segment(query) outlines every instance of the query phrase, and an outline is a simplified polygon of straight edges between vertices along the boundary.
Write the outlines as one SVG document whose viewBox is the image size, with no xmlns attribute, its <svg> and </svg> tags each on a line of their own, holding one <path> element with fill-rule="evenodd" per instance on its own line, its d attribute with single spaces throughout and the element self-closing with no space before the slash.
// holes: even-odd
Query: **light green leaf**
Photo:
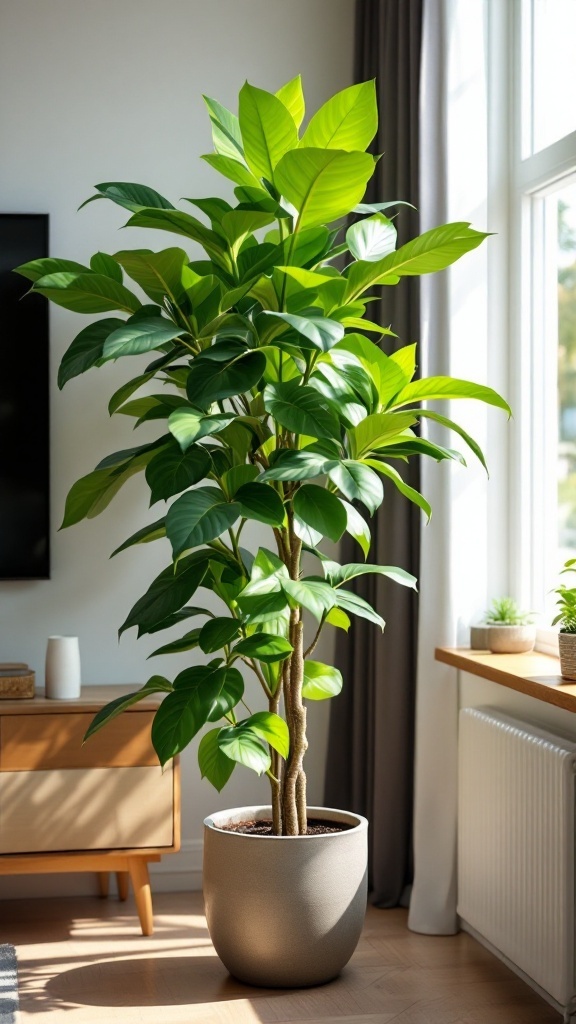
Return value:
<svg viewBox="0 0 576 1024">
<path fill-rule="evenodd" d="M 378 114 L 374 81 L 367 81 L 344 89 L 329 99 L 313 116 L 301 140 L 301 146 L 336 150 L 365 150 L 376 134 L 378 123 Z"/>
<path fill-rule="evenodd" d="M 235 767 L 236 762 L 232 760 L 220 749 L 219 740 L 221 729 L 213 729 L 203 736 L 198 749 L 198 761 L 202 779 L 206 778 L 220 793 L 228 781 Z"/>
<path fill-rule="evenodd" d="M 282 101 L 290 113 L 298 129 L 304 117 L 305 111 L 305 103 L 302 86 L 301 76 L 298 75 L 283 86 L 276 92 L 276 96 Z"/>
<path fill-rule="evenodd" d="M 341 692 L 343 684 L 342 674 L 335 668 L 325 664 L 307 659 L 304 663 L 304 680 L 302 690 L 302 696 L 307 699 L 320 700 L 335 696 Z"/>
<path fill-rule="evenodd" d="M 259 736 L 245 727 L 242 722 L 236 726 L 224 728 L 219 731 L 218 742 L 221 752 L 231 759 L 253 770 L 259 775 L 269 770 L 271 762 L 270 756 Z"/>
<path fill-rule="evenodd" d="M 377 451 L 380 446 L 385 444 L 392 438 L 398 437 L 400 441 L 402 433 L 417 420 L 413 413 L 394 413 L 390 412 L 373 414 L 368 416 L 356 426 L 348 431 L 350 442 L 351 454 L 356 458 L 363 457 L 372 451 Z"/>
<path fill-rule="evenodd" d="M 203 487 L 186 492 L 175 501 L 167 513 L 166 522 L 167 535 L 172 545 L 174 556 L 180 555 L 185 551 L 216 539 L 236 521 L 240 513 L 238 504 L 228 503 L 222 491 L 214 487 Z"/>
<path fill-rule="evenodd" d="M 32 289 L 59 305 L 74 312 L 85 313 L 98 313 L 116 310 L 133 313 L 142 305 L 135 295 L 122 285 L 110 278 L 100 274 L 90 273 L 59 272 L 47 275 L 37 280 Z"/>
<path fill-rule="evenodd" d="M 325 456 L 312 452 L 304 451 L 282 450 L 274 461 L 271 467 L 261 474 L 261 480 L 283 480 L 296 481 L 317 477 L 324 474 L 327 460 Z"/>
<path fill-rule="evenodd" d="M 339 608 L 372 622 L 380 627 L 383 632 L 385 627 L 385 622 L 372 608 L 369 603 L 358 595 L 354 593 L 340 589 L 335 591 L 336 599 L 336 603 Z"/>
<path fill-rule="evenodd" d="M 479 460 L 488 475 L 488 468 L 482 450 L 476 441 L 459 425 L 450 419 L 428 410 L 420 410 L 416 413 L 419 417 L 429 419 L 439 423 L 449 429 L 453 431 L 461 437 Z"/>
<path fill-rule="evenodd" d="M 418 491 L 406 484 L 402 477 L 395 468 L 377 459 L 364 459 L 365 463 L 382 474 L 391 479 L 398 490 L 407 498 L 423 510 L 429 522 L 432 512 L 429 502 Z"/>
<path fill-rule="evenodd" d="M 318 621 L 337 603 L 337 595 L 328 584 L 321 581 L 303 579 L 299 581 L 284 578 L 281 582 L 282 589 L 287 594 L 292 607 L 302 607 L 309 611 Z"/>
<path fill-rule="evenodd" d="M 221 154 L 205 154 L 201 158 L 223 176 L 241 186 L 261 188 L 259 179 L 249 171 L 245 165 L 237 160 Z"/>
<path fill-rule="evenodd" d="M 405 386 L 395 397 L 393 405 L 396 408 L 415 402 L 438 399 L 447 400 L 462 398 L 469 398 L 479 400 L 502 409 L 511 415 L 511 410 L 507 402 L 491 388 L 468 381 L 447 377 L 439 376 L 413 381 Z"/>
<path fill-rule="evenodd" d="M 416 577 L 399 567 L 362 563 L 352 563 L 342 566 L 331 563 L 337 567 L 333 569 L 331 567 L 327 574 L 332 585 L 337 588 L 351 579 L 364 574 L 379 574 L 387 577 L 399 584 L 416 589 L 417 582 Z"/>
<path fill-rule="evenodd" d="M 306 317 L 295 314 L 269 311 L 266 316 L 273 316 L 282 320 L 304 337 L 311 341 L 315 346 L 323 351 L 327 351 L 344 337 L 344 326 L 339 322 L 314 314 L 310 311 Z"/>
<path fill-rule="evenodd" d="M 291 654 L 293 647 L 285 637 L 265 632 L 257 632 L 238 642 L 233 649 L 233 654 L 240 655 L 244 657 L 253 658 L 265 663 L 273 663 L 284 660 Z"/>
<path fill-rule="evenodd" d="M 368 525 L 352 504 L 342 500 L 347 516 L 346 532 L 355 539 L 361 548 L 366 559 L 368 555 L 371 544 L 371 533 Z"/>
<path fill-rule="evenodd" d="M 372 515 L 382 503 L 384 495 L 382 485 L 376 474 L 367 467 L 358 462 L 350 460 L 327 462 L 326 471 L 331 481 L 335 484 L 345 497 L 351 501 L 358 500 L 363 502 Z"/>
<path fill-rule="evenodd" d="M 134 214 L 127 223 L 125 227 L 138 227 L 152 229 L 163 230 L 189 238 L 200 243 L 211 257 L 217 260 L 222 260 L 223 245 L 222 239 L 215 233 L 196 218 L 179 210 L 169 210 L 146 208 Z"/>
<path fill-rule="evenodd" d="M 346 215 L 364 194 L 366 185 L 374 170 L 374 158 L 368 154 L 353 152 L 348 153 L 337 149 L 305 148 L 287 152 L 279 162 L 274 173 L 274 183 L 278 189 L 299 212 L 297 231 L 330 222 Z M 284 263 L 293 263 L 291 258 Z"/>
<path fill-rule="evenodd" d="M 243 160 L 243 150 L 242 141 L 238 118 L 218 102 L 204 95 L 203 98 L 209 113 L 212 126 L 212 136 L 215 149 L 217 153 L 235 160 Z"/>
<path fill-rule="evenodd" d="M 356 260 L 362 260 L 372 262 L 379 260 L 395 250 L 397 234 L 394 224 L 383 214 L 376 214 L 354 224 L 346 232 L 346 240 L 349 248 Z"/>
<path fill-rule="evenodd" d="M 226 213 L 222 218 L 221 225 L 222 231 L 236 254 L 245 240 L 255 231 L 273 222 L 275 216 L 271 213 L 236 209 Z"/>
<path fill-rule="evenodd" d="M 273 94 L 255 87 L 246 82 L 240 91 L 239 102 L 239 120 L 246 162 L 257 178 L 263 177 L 272 182 L 275 167 L 287 151 L 291 150 L 298 145 L 297 129 L 294 120 L 282 101 Z"/>
</svg>

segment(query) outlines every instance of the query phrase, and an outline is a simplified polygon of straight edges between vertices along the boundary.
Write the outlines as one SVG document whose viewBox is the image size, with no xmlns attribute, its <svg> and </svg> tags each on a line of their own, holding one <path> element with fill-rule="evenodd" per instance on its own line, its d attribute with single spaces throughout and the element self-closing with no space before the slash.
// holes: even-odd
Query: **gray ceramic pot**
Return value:
<svg viewBox="0 0 576 1024">
<path fill-rule="evenodd" d="M 560 665 L 562 678 L 570 680 L 576 680 L 576 633 L 566 633 L 561 630 L 558 635 L 559 643 L 559 647 Z"/>
<path fill-rule="evenodd" d="M 242 807 L 217 813 L 205 819 L 203 884 L 207 922 L 215 949 L 230 973 L 243 982 L 257 986 L 297 988 L 321 984 L 335 978 L 354 952 L 363 927 L 367 897 L 367 819 L 354 814 L 326 808 L 308 808 L 309 817 L 335 820 L 353 826 L 342 832 L 298 837 L 254 836 L 222 830 L 219 825 L 246 820 L 271 817 L 271 807 Z"/>
<path fill-rule="evenodd" d="M 534 647 L 536 636 L 536 628 L 532 625 L 490 625 L 488 631 L 488 643 L 490 651 L 494 653 L 522 653 L 531 651 Z"/>
</svg>

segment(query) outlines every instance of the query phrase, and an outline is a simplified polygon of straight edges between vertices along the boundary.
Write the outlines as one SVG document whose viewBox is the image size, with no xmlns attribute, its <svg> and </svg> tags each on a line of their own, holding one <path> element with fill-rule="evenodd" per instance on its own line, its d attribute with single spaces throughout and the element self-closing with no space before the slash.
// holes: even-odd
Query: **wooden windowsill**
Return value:
<svg viewBox="0 0 576 1024">
<path fill-rule="evenodd" d="M 576 683 L 567 683 L 560 674 L 558 658 L 537 652 L 531 652 L 523 654 L 494 654 L 487 651 L 473 651 L 468 648 L 436 648 L 435 659 L 463 671 L 467 672 L 523 693 L 536 699 L 576 713 Z"/>
</svg>

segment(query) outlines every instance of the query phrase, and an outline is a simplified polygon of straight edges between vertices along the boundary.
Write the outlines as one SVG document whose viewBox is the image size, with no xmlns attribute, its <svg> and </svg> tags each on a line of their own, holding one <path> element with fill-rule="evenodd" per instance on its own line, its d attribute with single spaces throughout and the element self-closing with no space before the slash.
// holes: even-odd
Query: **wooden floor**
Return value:
<svg viewBox="0 0 576 1024">
<path fill-rule="evenodd" d="M 360 947 L 340 978 L 324 987 L 300 991 L 256 990 L 235 982 L 227 973 L 212 950 L 198 893 L 168 894 L 155 896 L 156 934 L 142 938 L 133 905 L 88 898 L 0 901 L 0 941 L 16 944 L 19 962 L 21 1020 L 40 1024 L 83 1024 L 87 1022 L 134 1024 L 279 1024 L 298 1021 L 313 1024 L 466 1024 L 560 1024 L 562 1018 L 508 970 L 468 936 L 436 937 L 414 935 L 406 928 L 406 911 L 369 910 Z"/>
</svg>

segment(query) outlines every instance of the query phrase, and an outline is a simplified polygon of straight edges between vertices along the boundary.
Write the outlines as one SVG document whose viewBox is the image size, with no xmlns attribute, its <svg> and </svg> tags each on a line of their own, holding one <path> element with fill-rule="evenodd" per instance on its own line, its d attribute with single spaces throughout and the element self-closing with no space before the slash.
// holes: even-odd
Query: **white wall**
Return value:
<svg viewBox="0 0 576 1024">
<path fill-rule="evenodd" d="M 203 92 L 234 108 L 244 79 L 273 91 L 300 71 L 311 110 L 352 80 L 353 0 L 163 0 L 49 0 L 0 1 L 0 208 L 4 212 L 46 212 L 50 214 L 51 254 L 86 262 L 97 249 L 110 252 L 129 247 L 161 248 L 186 241 L 160 232 L 118 231 L 126 218 L 121 209 L 101 201 L 75 213 L 95 183 L 114 179 L 150 184 L 176 203 L 182 196 L 232 195 L 225 182 L 198 158 L 212 149 L 208 120 L 201 97 Z M 131 481 L 101 517 L 57 534 L 68 487 L 108 453 L 131 445 L 131 421 L 123 417 L 107 418 L 107 400 L 115 389 L 137 370 L 123 361 L 70 382 L 61 394 L 56 387 L 56 369 L 66 347 L 89 319 L 52 307 L 51 312 L 51 381 L 52 577 L 50 581 L 0 584 L 0 661 L 25 660 L 34 668 L 41 684 L 46 637 L 54 632 L 79 635 L 85 683 L 142 683 L 155 671 L 171 677 L 190 662 L 184 657 L 145 659 L 170 634 L 136 640 L 133 630 L 117 643 L 117 629 L 131 606 L 170 559 L 166 541 L 125 552 L 109 563 L 107 554 L 136 529 L 161 515 L 160 506 L 148 512 L 142 480 Z M 266 800 L 266 783 L 240 768 L 221 797 L 198 775 L 193 748 L 183 755 L 183 853 L 166 860 L 155 887 L 198 883 L 202 817 L 219 807 Z M 311 801 L 321 799 L 328 708 L 311 708 L 311 741 L 316 744 L 307 763 Z M 88 882 L 54 878 L 2 880 L 0 894 L 71 891 Z M 27 342 L 22 371 L 33 352 L 33 339 Z M 2 339 L 6 343 L 25 346 L 23 339 Z M 144 427 L 136 443 L 147 440 Z"/>
</svg>

